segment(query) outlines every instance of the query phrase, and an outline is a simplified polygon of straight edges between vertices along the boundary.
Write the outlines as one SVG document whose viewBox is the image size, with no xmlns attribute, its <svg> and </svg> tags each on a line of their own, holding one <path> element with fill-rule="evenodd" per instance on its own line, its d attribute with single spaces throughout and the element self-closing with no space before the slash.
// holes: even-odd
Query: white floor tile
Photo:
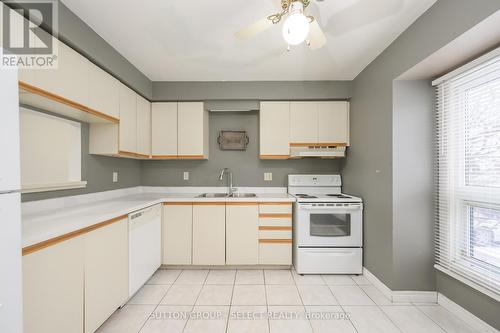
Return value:
<svg viewBox="0 0 500 333">
<path fill-rule="evenodd" d="M 196 302 L 197 305 L 231 305 L 231 300 L 233 289 L 233 285 L 204 285 L 202 288 L 200 293 Z"/>
<path fill-rule="evenodd" d="M 372 300 L 374 302 L 378 305 L 393 305 L 395 304 L 374 286 L 372 285 L 361 285 L 363 286 L 359 286 Z"/>
<path fill-rule="evenodd" d="M 116 311 L 95 333 L 136 333 L 139 331 L 155 308 L 155 305 L 127 305 L 122 308 Z"/>
<path fill-rule="evenodd" d="M 350 276 L 346 275 L 322 275 L 323 280 L 324 280 L 327 285 L 355 285 L 356 283 L 352 280 Z"/>
<path fill-rule="evenodd" d="M 364 292 L 359 286 L 329 286 L 329 287 L 333 293 L 334 297 L 336 298 L 340 305 L 376 305 Z"/>
<path fill-rule="evenodd" d="M 128 304 L 145 304 L 158 305 L 169 289 L 170 285 L 145 285 L 139 289 L 135 295 L 128 302 Z"/>
<path fill-rule="evenodd" d="M 334 332 L 343 333 L 356 333 L 355 329 L 344 310 L 339 306 L 306 306 L 306 310 L 309 315 L 309 319 L 314 332 L 315 333 L 330 333 Z"/>
<path fill-rule="evenodd" d="M 230 311 L 230 315 L 228 323 L 227 333 L 269 333 L 269 326 L 267 318 L 267 306 L 232 306 Z"/>
<path fill-rule="evenodd" d="M 321 275 L 300 275 L 295 272 L 295 270 L 292 270 L 292 275 L 297 285 L 324 285 L 326 284 L 324 280 L 322 279 Z"/>
<path fill-rule="evenodd" d="M 316 285 L 299 285 L 297 287 L 301 298 L 304 305 L 339 305 L 328 286 Z"/>
<path fill-rule="evenodd" d="M 237 270 L 235 284 L 264 284 L 264 280 L 263 271 L 261 270 Z"/>
<path fill-rule="evenodd" d="M 235 285 L 233 293 L 232 302 L 233 305 L 266 305 L 266 301 L 265 286 L 263 285 Z"/>
<path fill-rule="evenodd" d="M 392 322 L 382 311 L 379 307 L 374 305 L 375 306 L 343 306 L 344 311 L 345 310 L 356 329 L 358 333 L 401 333 L 400 331 Z"/>
<path fill-rule="evenodd" d="M 265 282 L 266 285 L 274 284 L 287 285 L 291 285 L 295 284 L 295 283 L 290 270 L 264 270 Z"/>
<path fill-rule="evenodd" d="M 226 331 L 226 327 L 228 319 L 229 310 L 229 306 L 195 306 L 191 315 L 191 317 L 188 321 L 184 330 L 184 333 L 223 333 Z"/>
<path fill-rule="evenodd" d="M 181 285 L 173 284 L 161 302 L 162 305 L 194 305 L 200 292 L 202 285 Z"/>
<path fill-rule="evenodd" d="M 268 313 L 270 314 L 269 323 L 270 329 L 270 333 L 312 333 L 313 331 L 311 325 L 309 321 L 305 315 L 305 308 L 302 306 L 268 306 Z"/>
<path fill-rule="evenodd" d="M 208 274 L 208 270 L 183 270 L 175 282 L 175 284 L 204 284 L 205 281 Z"/>
<path fill-rule="evenodd" d="M 146 284 L 173 284 L 181 272 L 181 270 L 177 270 L 159 269 L 149 280 Z"/>
<path fill-rule="evenodd" d="M 230 270 L 220 269 L 218 270 L 210 270 L 210 271 L 205 282 L 205 284 L 210 284 L 219 285 L 230 284 L 230 285 L 234 284 L 235 280 L 236 270 Z"/>
<path fill-rule="evenodd" d="M 447 332 L 452 333 L 472 333 L 476 331 L 466 323 L 458 317 L 439 305 L 421 305 L 416 307 L 423 312 L 436 323 Z"/>
<path fill-rule="evenodd" d="M 156 310 L 152 313 L 150 317 L 140 332 L 141 333 L 182 333 L 189 317 L 190 313 L 192 309 L 192 306 L 158 306 Z"/>
<path fill-rule="evenodd" d="M 303 305 L 297 289 L 296 285 L 266 285 L 266 293 L 267 301 L 268 305 L 280 305 L 284 306 L 289 305 Z"/>
<path fill-rule="evenodd" d="M 424 332 L 429 333 L 443 333 L 444 331 L 434 322 L 415 306 L 381 306 L 381 308 L 384 312 L 399 329 L 404 333 L 420 333 Z"/>
<path fill-rule="evenodd" d="M 352 275 L 351 277 L 357 285 L 371 285 L 371 282 L 365 277 L 361 275 Z"/>
</svg>

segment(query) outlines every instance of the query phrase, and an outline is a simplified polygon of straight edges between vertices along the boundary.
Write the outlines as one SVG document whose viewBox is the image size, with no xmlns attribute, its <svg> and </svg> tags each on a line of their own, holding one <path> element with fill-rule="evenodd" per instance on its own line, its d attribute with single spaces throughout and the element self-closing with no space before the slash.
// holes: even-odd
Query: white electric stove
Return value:
<svg viewBox="0 0 500 333">
<path fill-rule="evenodd" d="M 293 263 L 298 274 L 362 274 L 362 250 L 363 221 L 362 214 L 363 206 L 362 199 L 341 193 L 341 175 L 288 175 L 288 192 L 296 197 L 297 201 L 294 205 L 293 228 L 294 240 Z"/>
</svg>

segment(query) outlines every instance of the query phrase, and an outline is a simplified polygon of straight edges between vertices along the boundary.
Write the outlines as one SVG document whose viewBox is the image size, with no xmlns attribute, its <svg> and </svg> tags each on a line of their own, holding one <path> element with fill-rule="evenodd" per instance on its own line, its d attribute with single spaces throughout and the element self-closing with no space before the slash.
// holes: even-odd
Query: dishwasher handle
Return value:
<svg viewBox="0 0 500 333">
<path fill-rule="evenodd" d="M 144 213 L 144 211 L 140 211 L 142 212 L 134 213 L 130 214 L 130 220 L 133 220 L 141 217 Z"/>
<path fill-rule="evenodd" d="M 143 209 L 144 210 L 134 212 L 129 214 L 129 221 L 132 221 L 142 217 L 152 216 L 153 218 L 156 217 L 160 216 L 161 218 L 161 205 L 156 205 Z"/>
</svg>

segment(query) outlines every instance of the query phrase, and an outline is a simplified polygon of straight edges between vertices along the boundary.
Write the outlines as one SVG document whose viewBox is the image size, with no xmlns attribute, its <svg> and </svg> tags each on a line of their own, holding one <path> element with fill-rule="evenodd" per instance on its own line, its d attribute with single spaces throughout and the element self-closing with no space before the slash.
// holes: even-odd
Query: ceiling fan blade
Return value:
<svg viewBox="0 0 500 333">
<path fill-rule="evenodd" d="M 326 38 L 317 20 L 315 18 L 314 21 L 310 23 L 310 30 L 308 38 L 309 42 L 309 48 L 312 50 L 318 49 L 322 47 L 326 44 Z"/>
<path fill-rule="evenodd" d="M 239 39 L 247 39 L 253 37 L 266 30 L 273 26 L 273 23 L 266 17 L 264 17 L 256 22 L 242 29 L 235 33 L 235 37 Z"/>
</svg>

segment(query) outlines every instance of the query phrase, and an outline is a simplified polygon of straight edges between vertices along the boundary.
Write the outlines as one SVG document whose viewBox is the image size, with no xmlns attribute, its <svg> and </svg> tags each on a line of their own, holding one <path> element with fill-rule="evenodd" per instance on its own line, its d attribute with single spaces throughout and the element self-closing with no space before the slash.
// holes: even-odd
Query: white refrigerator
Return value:
<svg viewBox="0 0 500 333">
<path fill-rule="evenodd" d="M 6 69 L 0 68 L 0 149 L 1 153 L 0 160 L 0 332 L 22 333 L 22 264 L 20 185 L 19 119 L 19 106 L 17 69 Z"/>
</svg>

